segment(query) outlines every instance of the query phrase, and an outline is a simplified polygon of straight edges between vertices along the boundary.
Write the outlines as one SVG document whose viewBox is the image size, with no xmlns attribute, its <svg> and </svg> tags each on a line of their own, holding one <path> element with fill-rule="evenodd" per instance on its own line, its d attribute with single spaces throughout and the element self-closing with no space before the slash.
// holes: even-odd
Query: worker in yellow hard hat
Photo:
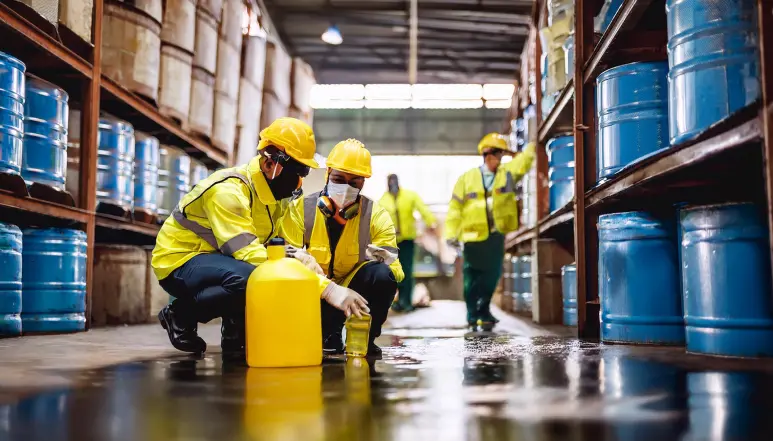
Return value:
<svg viewBox="0 0 773 441">
<path fill-rule="evenodd" d="M 395 229 L 388 212 L 377 203 L 360 194 L 366 179 L 372 175 L 370 153 L 360 141 L 349 139 L 336 144 L 326 159 L 327 173 L 326 185 L 323 190 L 292 202 L 280 225 L 280 234 L 288 243 L 288 254 L 302 261 L 306 266 L 319 274 L 321 289 L 329 304 L 322 303 L 323 346 L 327 354 L 343 352 L 342 330 L 346 315 L 369 311 L 372 317 L 368 355 L 379 356 L 382 352 L 372 341 L 380 335 L 382 325 L 386 319 L 399 282 L 403 280 L 404 274 L 397 256 Z M 335 298 L 349 298 L 354 300 L 345 312 L 337 311 Z M 362 297 L 364 302 L 357 299 L 352 293 Z"/>
<path fill-rule="evenodd" d="M 514 184 L 527 173 L 535 157 L 535 146 L 532 142 L 520 153 L 514 153 L 509 148 L 507 138 L 497 133 L 490 133 L 483 137 L 478 146 L 478 152 L 483 158 L 484 164 L 465 172 L 455 184 L 446 219 L 444 234 L 450 245 L 462 249 L 463 258 L 464 294 L 467 310 L 467 321 L 470 326 L 491 330 L 497 321 L 490 312 L 490 302 L 501 274 L 502 263 L 504 256 L 504 235 L 519 228 L 519 218 Z M 515 156 L 509 163 L 502 163 L 502 158 L 506 155 Z"/>
<path fill-rule="evenodd" d="M 261 131 L 257 154 L 249 163 L 236 167 L 219 170 L 197 184 L 180 202 L 160 230 L 152 256 L 151 264 L 161 286 L 176 299 L 157 315 L 167 332 L 172 345 L 180 351 L 199 353 L 205 351 L 207 345 L 197 334 L 197 325 L 222 316 L 221 345 L 224 353 L 242 353 L 244 349 L 244 314 L 246 283 L 252 271 L 267 259 L 265 243 L 277 234 L 279 221 L 293 196 L 299 196 L 302 180 L 317 163 L 314 158 L 316 145 L 312 128 L 302 121 L 292 118 L 279 118 Z"/>
<path fill-rule="evenodd" d="M 388 190 L 379 201 L 380 205 L 384 207 L 390 215 L 396 227 L 397 242 L 399 250 L 399 259 L 405 273 L 405 278 L 398 286 L 398 301 L 392 305 L 392 309 L 398 312 L 410 312 L 415 309 L 412 303 L 413 290 L 414 286 L 413 269 L 415 246 L 415 240 L 417 236 L 417 230 L 414 212 L 420 213 L 429 232 L 434 232 L 436 228 L 436 221 L 435 217 L 416 192 L 400 187 L 397 175 L 391 173 L 387 179 Z"/>
</svg>

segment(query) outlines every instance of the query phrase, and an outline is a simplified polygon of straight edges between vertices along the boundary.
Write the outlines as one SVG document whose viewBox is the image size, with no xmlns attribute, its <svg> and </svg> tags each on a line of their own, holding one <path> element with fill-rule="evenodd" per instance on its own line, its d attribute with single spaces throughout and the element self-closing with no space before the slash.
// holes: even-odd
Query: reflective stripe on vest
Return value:
<svg viewBox="0 0 773 441">
<path fill-rule="evenodd" d="M 246 232 L 237 235 L 231 238 L 220 247 L 212 230 L 203 226 L 200 224 L 187 218 L 185 214 L 185 207 L 181 207 L 179 203 L 172 213 L 174 220 L 183 227 L 194 233 L 216 250 L 227 256 L 233 256 L 233 254 L 252 243 L 258 237 L 253 234 Z M 222 179 L 214 182 L 207 188 L 202 191 L 196 198 L 187 204 L 191 204 L 214 186 L 228 179 L 237 178 L 250 188 L 250 192 L 252 192 L 252 184 L 246 176 L 235 172 L 227 172 L 222 175 Z M 251 205 L 252 203 L 252 193 L 251 194 Z"/>
<path fill-rule="evenodd" d="M 370 242 L 370 229 L 373 201 L 361 195 L 359 214 L 360 218 L 359 227 L 358 247 L 359 251 L 359 261 L 364 262 L 368 260 L 367 255 L 367 246 Z M 305 197 L 303 205 L 304 213 L 304 244 L 308 249 L 313 230 L 317 207 L 317 201 L 322 192 L 318 192 Z"/>
</svg>

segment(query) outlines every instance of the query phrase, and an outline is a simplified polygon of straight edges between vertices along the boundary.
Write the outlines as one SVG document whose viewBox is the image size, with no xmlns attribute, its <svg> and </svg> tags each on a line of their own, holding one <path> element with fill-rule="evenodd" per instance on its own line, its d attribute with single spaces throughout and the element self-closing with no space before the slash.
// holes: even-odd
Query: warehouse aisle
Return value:
<svg viewBox="0 0 773 441">
<path fill-rule="evenodd" d="M 201 359 L 189 358 L 164 348 L 165 336 L 153 327 L 128 327 L 96 331 L 72 337 L 35 337 L 39 360 L 36 364 L 10 340 L 0 340 L 2 391 L 0 395 L 0 439 L 5 440 L 305 440 L 570 440 L 765 439 L 773 427 L 773 383 L 770 363 L 689 356 L 676 349 L 638 348 L 582 343 L 509 317 L 503 324 L 504 332 L 492 334 L 468 333 L 454 326 L 451 316 L 461 311 L 461 303 L 437 301 L 432 308 L 390 320 L 392 327 L 380 342 L 385 348 L 385 358 L 372 364 L 328 360 L 322 367 L 299 369 L 252 369 L 223 362 L 215 347 Z M 217 328 L 209 325 L 201 330 L 210 342 L 217 340 Z M 155 357 L 146 361 L 119 362 L 136 357 Z M 83 365 L 110 364 L 104 368 L 86 369 Z"/>
</svg>

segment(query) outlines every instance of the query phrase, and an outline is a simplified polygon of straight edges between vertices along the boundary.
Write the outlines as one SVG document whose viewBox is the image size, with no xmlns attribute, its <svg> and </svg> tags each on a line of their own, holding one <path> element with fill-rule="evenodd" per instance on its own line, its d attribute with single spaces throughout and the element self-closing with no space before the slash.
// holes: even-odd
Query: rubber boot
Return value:
<svg viewBox="0 0 773 441">
<path fill-rule="evenodd" d="M 342 333 L 340 331 L 327 334 L 323 336 L 323 355 L 339 355 L 344 353 L 344 345 L 342 337 Z"/>
<path fill-rule="evenodd" d="M 236 357 L 243 358 L 245 354 L 245 327 L 244 320 L 242 320 L 230 317 L 223 317 L 221 327 L 221 348 L 224 357 L 232 358 Z"/>
<path fill-rule="evenodd" d="M 197 325 L 195 321 L 187 319 L 174 310 L 173 304 L 165 306 L 158 314 L 158 318 L 161 325 L 167 332 L 171 344 L 177 349 L 184 352 L 195 353 L 202 353 L 206 351 L 206 344 L 204 340 L 197 335 Z"/>
</svg>

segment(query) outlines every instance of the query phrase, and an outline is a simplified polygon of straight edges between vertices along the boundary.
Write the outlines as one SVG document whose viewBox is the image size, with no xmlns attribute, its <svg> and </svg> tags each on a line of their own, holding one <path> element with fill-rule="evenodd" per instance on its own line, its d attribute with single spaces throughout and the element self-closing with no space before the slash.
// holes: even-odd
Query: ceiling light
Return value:
<svg viewBox="0 0 773 441">
<path fill-rule="evenodd" d="M 321 36 L 322 41 L 328 44 L 335 45 L 339 45 L 343 42 L 343 38 L 339 30 L 335 25 L 331 25 Z"/>
</svg>

